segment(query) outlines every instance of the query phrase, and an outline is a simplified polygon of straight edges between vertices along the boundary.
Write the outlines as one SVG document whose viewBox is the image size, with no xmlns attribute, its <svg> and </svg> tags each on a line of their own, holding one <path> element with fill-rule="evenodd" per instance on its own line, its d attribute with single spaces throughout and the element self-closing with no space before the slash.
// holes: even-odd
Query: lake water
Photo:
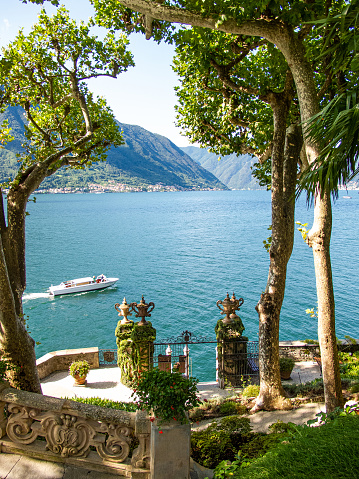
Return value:
<svg viewBox="0 0 359 479">
<path fill-rule="evenodd" d="M 151 319 L 159 340 L 177 335 L 188 329 L 194 334 L 214 337 L 214 327 L 221 314 L 215 303 L 234 291 L 237 297 L 243 297 L 244 303 L 239 313 L 246 329 L 244 333 L 251 340 L 258 339 L 258 317 L 254 308 L 267 282 L 269 256 L 261 243 L 270 235 L 267 229 L 271 222 L 270 192 L 262 191 L 204 191 L 198 192 L 99 194 L 38 195 L 36 204 L 30 203 L 28 207 L 30 215 L 27 219 L 27 287 L 24 297 L 24 307 L 32 337 L 42 343 L 36 347 L 37 357 L 54 350 L 89 347 L 116 348 L 114 332 L 118 319 L 114 304 L 126 298 L 128 303 L 139 302 L 143 293 L 146 302 L 152 301 L 156 304 Z M 352 199 L 339 198 L 333 207 L 332 261 L 335 291 L 337 336 L 342 339 L 346 334 L 359 339 L 358 302 L 359 267 L 358 219 L 359 193 L 351 190 Z M 296 230 L 294 251 L 289 264 L 285 298 L 281 315 L 280 340 L 317 338 L 317 322 L 304 311 L 317 305 L 312 252 Z M 102 274 L 120 278 L 116 286 L 102 291 L 50 298 L 46 292 L 48 286 L 73 278 Z M 213 351 L 204 353 L 203 349 L 192 346 L 193 374 L 202 380 L 213 379 L 214 363 Z M 311 225 L 314 211 L 306 209 L 305 198 L 297 201 L 296 220 Z"/>
</svg>

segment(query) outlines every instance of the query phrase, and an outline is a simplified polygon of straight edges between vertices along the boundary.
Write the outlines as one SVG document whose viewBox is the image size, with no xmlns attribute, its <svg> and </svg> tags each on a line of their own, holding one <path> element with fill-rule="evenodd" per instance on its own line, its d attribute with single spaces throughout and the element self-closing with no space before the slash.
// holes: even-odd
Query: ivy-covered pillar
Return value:
<svg viewBox="0 0 359 479">
<path fill-rule="evenodd" d="M 119 321 L 115 330 L 117 349 L 118 356 L 117 363 L 121 373 L 121 383 L 129 387 L 132 385 L 137 376 L 136 372 L 137 368 L 135 365 L 135 346 L 131 338 L 132 331 L 134 327 L 134 322 L 130 321 L 127 323 L 123 323 Z"/>
<path fill-rule="evenodd" d="M 125 298 L 122 305 L 116 304 L 115 309 L 120 311 L 119 316 L 124 316 L 124 319 L 119 321 L 115 332 L 118 351 L 118 365 L 121 371 L 121 383 L 131 388 L 137 381 L 139 372 L 151 369 L 153 365 L 154 342 L 156 338 L 156 330 L 150 321 L 146 321 L 145 317 L 152 316 L 148 313 L 154 309 L 154 303 L 145 304 L 143 296 L 139 304 L 135 303 L 127 304 Z M 141 321 L 137 323 L 126 318 L 132 315 L 131 310 L 137 312 L 136 317 L 141 317 Z"/>
<path fill-rule="evenodd" d="M 227 386 L 240 386 L 244 381 L 248 369 L 247 360 L 247 346 L 248 338 L 242 335 L 245 328 L 240 317 L 236 315 L 235 311 L 243 304 L 243 298 L 236 299 L 234 293 L 231 299 L 228 294 L 224 301 L 218 301 L 217 305 L 226 318 L 218 320 L 215 330 L 217 341 L 217 366 L 218 370 L 219 386 L 224 389 Z"/>
</svg>

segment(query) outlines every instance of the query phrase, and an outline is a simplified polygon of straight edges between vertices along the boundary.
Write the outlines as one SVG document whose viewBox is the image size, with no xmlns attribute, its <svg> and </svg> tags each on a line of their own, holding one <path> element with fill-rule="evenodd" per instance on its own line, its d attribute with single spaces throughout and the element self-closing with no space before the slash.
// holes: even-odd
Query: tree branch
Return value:
<svg viewBox="0 0 359 479">
<path fill-rule="evenodd" d="M 198 27 L 208 28 L 210 29 L 238 35 L 257 36 L 262 36 L 272 43 L 276 42 L 278 31 L 283 29 L 283 24 L 276 20 L 270 21 L 264 18 L 246 21 L 239 25 L 235 19 L 229 19 L 219 23 L 217 18 L 210 16 L 205 17 L 201 13 L 191 12 L 184 9 L 172 6 L 161 5 L 157 2 L 149 0 L 120 0 L 122 4 L 130 9 L 152 17 L 156 19 L 165 21 Z"/>
</svg>

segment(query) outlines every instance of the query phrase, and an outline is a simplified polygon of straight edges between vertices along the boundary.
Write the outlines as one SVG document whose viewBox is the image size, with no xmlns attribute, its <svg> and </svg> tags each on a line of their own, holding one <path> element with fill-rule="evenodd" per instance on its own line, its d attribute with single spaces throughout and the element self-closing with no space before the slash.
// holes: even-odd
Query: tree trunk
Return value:
<svg viewBox="0 0 359 479">
<path fill-rule="evenodd" d="M 316 279 L 318 306 L 318 336 L 320 345 L 323 349 L 322 366 L 326 409 L 329 413 L 336 407 L 342 407 L 344 402 L 340 377 L 335 330 L 335 308 L 330 255 L 330 244 L 332 217 L 331 202 L 328 192 L 318 192 L 315 202 L 313 224 L 308 236 L 308 245 L 312 246 Z M 278 45 L 290 66 L 296 86 L 300 108 L 302 125 L 305 125 L 309 119 L 319 111 L 319 104 L 311 66 L 306 59 L 303 44 L 293 35 L 293 31 L 279 39 Z M 313 163 L 319 154 L 319 147 L 307 138 L 305 144 L 309 165 Z"/>
<path fill-rule="evenodd" d="M 9 362 L 14 368 L 7 373 L 8 378 L 12 387 L 33 392 L 41 393 L 41 386 L 37 371 L 34 347 L 34 341 L 27 332 L 22 306 L 22 296 L 26 285 L 25 262 L 25 212 L 28 196 L 23 191 L 14 189 L 9 191 L 7 209 L 8 227 L 5 220 L 2 192 L 0 188 L 0 210 L 1 216 L 0 225 L 0 343 L 1 357 Z"/>
<path fill-rule="evenodd" d="M 329 194 L 325 194 L 323 198 L 316 197 L 313 226 L 308 235 L 307 241 L 313 252 L 315 270 L 318 305 L 318 334 L 321 356 L 326 411 L 331 412 L 337 407 L 342 407 L 344 403 L 340 374 L 335 328 L 335 310 L 330 253 L 330 242 L 332 222 L 331 209 L 331 204 Z"/>
<path fill-rule="evenodd" d="M 8 379 L 12 387 L 33 392 L 42 393 L 40 382 L 37 371 L 34 347 L 34 341 L 29 335 L 26 329 L 24 318 L 22 313 L 17 313 L 16 301 L 12 290 L 3 248 L 1 240 L 0 242 L 0 323 L 1 327 L 0 332 L 1 357 L 14 367 L 8 374 Z"/>
<path fill-rule="evenodd" d="M 302 143 L 298 128 L 293 125 L 289 128 L 286 136 L 286 121 L 289 109 L 289 103 L 287 99 L 272 104 L 275 130 L 273 140 L 272 163 L 272 241 L 270 249 L 270 265 L 266 289 L 256 307 L 259 317 L 259 358 L 260 380 L 260 392 L 253 410 L 287 409 L 292 407 L 290 402 L 285 397 L 285 393 L 282 386 L 279 367 L 279 324 L 281 308 L 284 296 L 287 264 L 292 253 L 294 232 L 294 198 L 296 179 L 296 167 Z"/>
</svg>

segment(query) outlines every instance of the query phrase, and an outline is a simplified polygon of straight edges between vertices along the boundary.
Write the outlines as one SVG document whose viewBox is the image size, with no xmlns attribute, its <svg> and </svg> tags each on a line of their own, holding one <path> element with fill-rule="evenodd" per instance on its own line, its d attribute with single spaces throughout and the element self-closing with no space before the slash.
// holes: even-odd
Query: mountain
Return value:
<svg viewBox="0 0 359 479">
<path fill-rule="evenodd" d="M 108 153 L 107 161 L 103 163 L 96 163 L 84 170 L 61 169 L 42 183 L 41 188 L 54 188 L 75 187 L 86 188 L 91 183 L 106 185 L 110 182 L 116 182 L 145 189 L 150 185 L 160 184 L 177 189 L 228 189 L 217 178 L 165 137 L 150 132 L 139 126 L 118 123 L 123 132 L 125 144 L 117 148 L 111 148 Z M 0 124 L 5 118 L 9 122 L 15 140 L 7 145 L 4 149 L 0 149 L 0 182 L 5 181 L 16 172 L 17 164 L 16 153 L 20 151 L 21 144 L 24 140 L 24 124 L 26 120 L 22 109 L 18 107 L 8 107 L 4 114 L 0 114 Z"/>
<path fill-rule="evenodd" d="M 220 157 L 214 153 L 210 153 L 205 149 L 192 146 L 180 148 L 189 156 L 207 170 L 213 174 L 230 189 L 262 189 L 255 178 L 251 175 L 251 166 L 258 160 L 250 155 L 249 154 L 236 156 L 236 154 L 229 155 Z"/>
</svg>

